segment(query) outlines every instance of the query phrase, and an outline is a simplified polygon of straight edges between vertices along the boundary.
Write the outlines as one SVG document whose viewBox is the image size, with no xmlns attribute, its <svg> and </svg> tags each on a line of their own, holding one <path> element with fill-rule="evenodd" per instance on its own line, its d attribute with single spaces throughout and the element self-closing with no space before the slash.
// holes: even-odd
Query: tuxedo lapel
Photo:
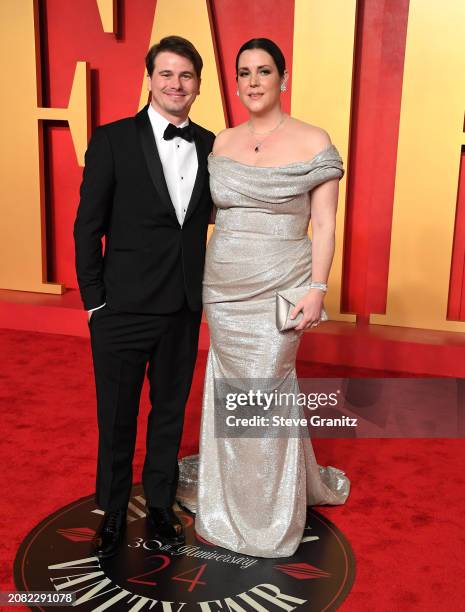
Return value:
<svg viewBox="0 0 465 612">
<path fill-rule="evenodd" d="M 146 106 L 135 116 L 135 120 L 138 133 L 148 170 L 156 190 L 162 202 L 172 214 L 177 221 L 175 210 L 169 194 L 161 162 L 155 140 L 152 127 L 148 115 Z"/>
<path fill-rule="evenodd" d="M 191 196 L 186 213 L 184 222 L 186 222 L 193 212 L 198 203 L 203 190 L 204 183 L 207 172 L 207 155 L 206 148 L 199 130 L 197 130 L 196 124 L 192 123 L 195 135 L 195 143 L 198 161 L 198 168 L 196 178 Z"/>
</svg>

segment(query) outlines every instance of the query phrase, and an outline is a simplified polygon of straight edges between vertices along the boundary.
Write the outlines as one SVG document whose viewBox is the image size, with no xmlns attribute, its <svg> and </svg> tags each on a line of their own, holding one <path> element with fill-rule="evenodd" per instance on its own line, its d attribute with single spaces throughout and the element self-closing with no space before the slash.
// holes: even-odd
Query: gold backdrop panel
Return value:
<svg viewBox="0 0 465 612">
<path fill-rule="evenodd" d="M 292 80 L 292 115 L 302 120 L 326 129 L 343 157 L 347 172 L 348 155 L 355 28 L 356 0 L 295 0 L 295 7 Z M 329 281 L 329 290 L 325 301 L 331 320 L 355 321 L 355 316 L 340 313 L 346 186 L 346 178 L 341 181 L 337 219 L 335 255 Z"/>
<path fill-rule="evenodd" d="M 399 137 L 390 258 L 389 282 L 386 315 L 371 315 L 370 322 L 401 326 L 465 332 L 465 323 L 446 320 L 461 149 L 464 140 L 463 127 L 465 104 L 465 2 L 461 0 L 450 0 L 440 3 L 435 0 L 410 0 Z"/>
</svg>

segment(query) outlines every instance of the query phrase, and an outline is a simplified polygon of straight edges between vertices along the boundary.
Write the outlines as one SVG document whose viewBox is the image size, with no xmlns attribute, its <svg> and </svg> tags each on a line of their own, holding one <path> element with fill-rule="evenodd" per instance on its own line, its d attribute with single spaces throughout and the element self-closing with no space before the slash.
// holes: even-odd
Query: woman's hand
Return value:
<svg viewBox="0 0 465 612">
<path fill-rule="evenodd" d="M 312 327 L 318 326 L 320 319 L 322 307 L 323 307 L 324 293 L 321 289 L 310 289 L 303 299 L 298 302 L 291 313 L 290 318 L 294 320 L 298 313 L 302 311 L 303 315 L 303 318 L 295 329 L 296 331 L 300 331 Z"/>
</svg>

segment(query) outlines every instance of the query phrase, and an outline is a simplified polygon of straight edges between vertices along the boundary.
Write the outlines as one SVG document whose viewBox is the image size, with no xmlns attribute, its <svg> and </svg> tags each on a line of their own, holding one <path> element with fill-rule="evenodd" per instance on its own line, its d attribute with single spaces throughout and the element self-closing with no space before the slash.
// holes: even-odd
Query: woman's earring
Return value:
<svg viewBox="0 0 465 612">
<path fill-rule="evenodd" d="M 241 95 L 239 94 L 239 90 L 237 90 L 236 93 L 237 96 Z"/>
<path fill-rule="evenodd" d="M 283 82 L 282 82 L 280 87 L 280 91 L 282 92 L 286 92 L 287 90 L 286 84 Z"/>
</svg>

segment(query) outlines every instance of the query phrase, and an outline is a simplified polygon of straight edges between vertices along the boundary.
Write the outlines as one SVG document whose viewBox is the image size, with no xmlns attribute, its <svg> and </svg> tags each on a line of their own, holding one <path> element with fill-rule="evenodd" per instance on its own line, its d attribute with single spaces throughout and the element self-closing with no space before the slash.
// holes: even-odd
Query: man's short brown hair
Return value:
<svg viewBox="0 0 465 612">
<path fill-rule="evenodd" d="M 201 78 L 201 73 L 203 65 L 203 62 L 201 57 L 197 50 L 191 42 L 179 36 L 173 36 L 175 35 L 162 38 L 159 43 L 152 46 L 147 53 L 145 60 L 148 75 L 151 76 L 153 72 L 156 56 L 162 52 L 171 52 L 186 58 L 190 60 L 199 79 Z"/>
</svg>

